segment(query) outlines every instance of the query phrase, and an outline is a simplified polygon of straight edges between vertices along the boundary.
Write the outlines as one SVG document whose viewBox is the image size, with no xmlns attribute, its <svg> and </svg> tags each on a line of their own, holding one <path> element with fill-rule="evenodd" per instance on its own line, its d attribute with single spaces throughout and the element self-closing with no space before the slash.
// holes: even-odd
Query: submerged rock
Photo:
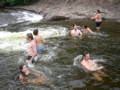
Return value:
<svg viewBox="0 0 120 90">
<path fill-rule="evenodd" d="M 75 81 L 71 81 L 69 84 L 69 87 L 70 85 L 73 89 L 78 88 L 85 88 L 86 86 L 82 81 L 78 80 L 73 80 Z"/>
</svg>

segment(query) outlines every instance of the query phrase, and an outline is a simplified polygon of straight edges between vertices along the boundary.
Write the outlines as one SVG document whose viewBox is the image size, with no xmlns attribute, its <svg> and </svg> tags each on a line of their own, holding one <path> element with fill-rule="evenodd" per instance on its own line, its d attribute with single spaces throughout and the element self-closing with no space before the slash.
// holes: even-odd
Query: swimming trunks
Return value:
<svg viewBox="0 0 120 90">
<path fill-rule="evenodd" d="M 44 45 L 40 45 L 42 46 L 37 46 L 37 53 L 40 54 L 44 51 Z"/>
<path fill-rule="evenodd" d="M 36 61 L 37 61 L 38 57 L 36 55 L 32 61 L 32 63 Z M 27 56 L 26 60 L 30 60 L 32 57 L 33 56 Z"/>
<path fill-rule="evenodd" d="M 99 27 L 102 23 L 103 22 L 96 22 L 96 27 Z"/>
</svg>

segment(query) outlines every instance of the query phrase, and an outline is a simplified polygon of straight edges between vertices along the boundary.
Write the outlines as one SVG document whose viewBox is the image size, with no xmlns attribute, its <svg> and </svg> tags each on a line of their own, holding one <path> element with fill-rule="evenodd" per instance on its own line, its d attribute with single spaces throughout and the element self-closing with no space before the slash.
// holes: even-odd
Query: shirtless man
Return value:
<svg viewBox="0 0 120 90">
<path fill-rule="evenodd" d="M 101 15 L 100 10 L 97 10 L 96 13 L 97 15 L 91 18 L 93 21 L 95 18 L 96 25 L 96 29 L 99 30 L 100 28 L 101 23 L 102 25 L 102 13 Z"/>
<path fill-rule="evenodd" d="M 89 71 L 95 71 L 105 68 L 102 66 L 98 67 L 98 66 L 94 61 L 90 60 L 90 54 L 88 52 L 84 52 L 83 57 L 83 61 L 82 59 L 81 64 Z"/>
<path fill-rule="evenodd" d="M 94 32 L 86 25 L 84 25 L 84 30 L 85 30 L 92 33 Z"/>
<path fill-rule="evenodd" d="M 28 63 L 28 64 L 32 64 L 32 63 L 34 60 L 37 54 L 36 43 L 33 38 L 33 37 L 32 33 L 27 33 L 26 39 L 30 42 L 28 48 L 27 54 L 28 54 L 27 60 L 29 60 Z"/>
<path fill-rule="evenodd" d="M 79 30 L 77 25 L 74 25 L 74 29 L 71 31 L 71 35 L 74 37 L 79 37 L 79 39 L 82 35 L 82 32 Z"/>
</svg>

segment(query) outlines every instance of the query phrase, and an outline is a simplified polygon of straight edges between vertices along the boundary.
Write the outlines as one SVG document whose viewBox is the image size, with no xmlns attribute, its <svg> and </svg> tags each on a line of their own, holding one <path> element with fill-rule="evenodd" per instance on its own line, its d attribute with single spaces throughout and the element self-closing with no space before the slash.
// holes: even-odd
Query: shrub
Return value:
<svg viewBox="0 0 120 90">
<path fill-rule="evenodd" d="M 4 6 L 8 6 L 21 5 L 25 5 L 29 4 L 30 0 L 1 0 L 1 4 Z"/>
</svg>

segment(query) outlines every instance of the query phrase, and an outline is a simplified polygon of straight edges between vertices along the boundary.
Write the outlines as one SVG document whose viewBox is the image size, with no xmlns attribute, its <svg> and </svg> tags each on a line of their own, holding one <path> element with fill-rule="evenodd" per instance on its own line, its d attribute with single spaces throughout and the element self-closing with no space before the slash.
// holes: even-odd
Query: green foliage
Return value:
<svg viewBox="0 0 120 90">
<path fill-rule="evenodd" d="M 4 6 L 8 6 L 21 5 L 25 5 L 29 4 L 30 0 L 1 0 L 2 5 Z"/>
</svg>

